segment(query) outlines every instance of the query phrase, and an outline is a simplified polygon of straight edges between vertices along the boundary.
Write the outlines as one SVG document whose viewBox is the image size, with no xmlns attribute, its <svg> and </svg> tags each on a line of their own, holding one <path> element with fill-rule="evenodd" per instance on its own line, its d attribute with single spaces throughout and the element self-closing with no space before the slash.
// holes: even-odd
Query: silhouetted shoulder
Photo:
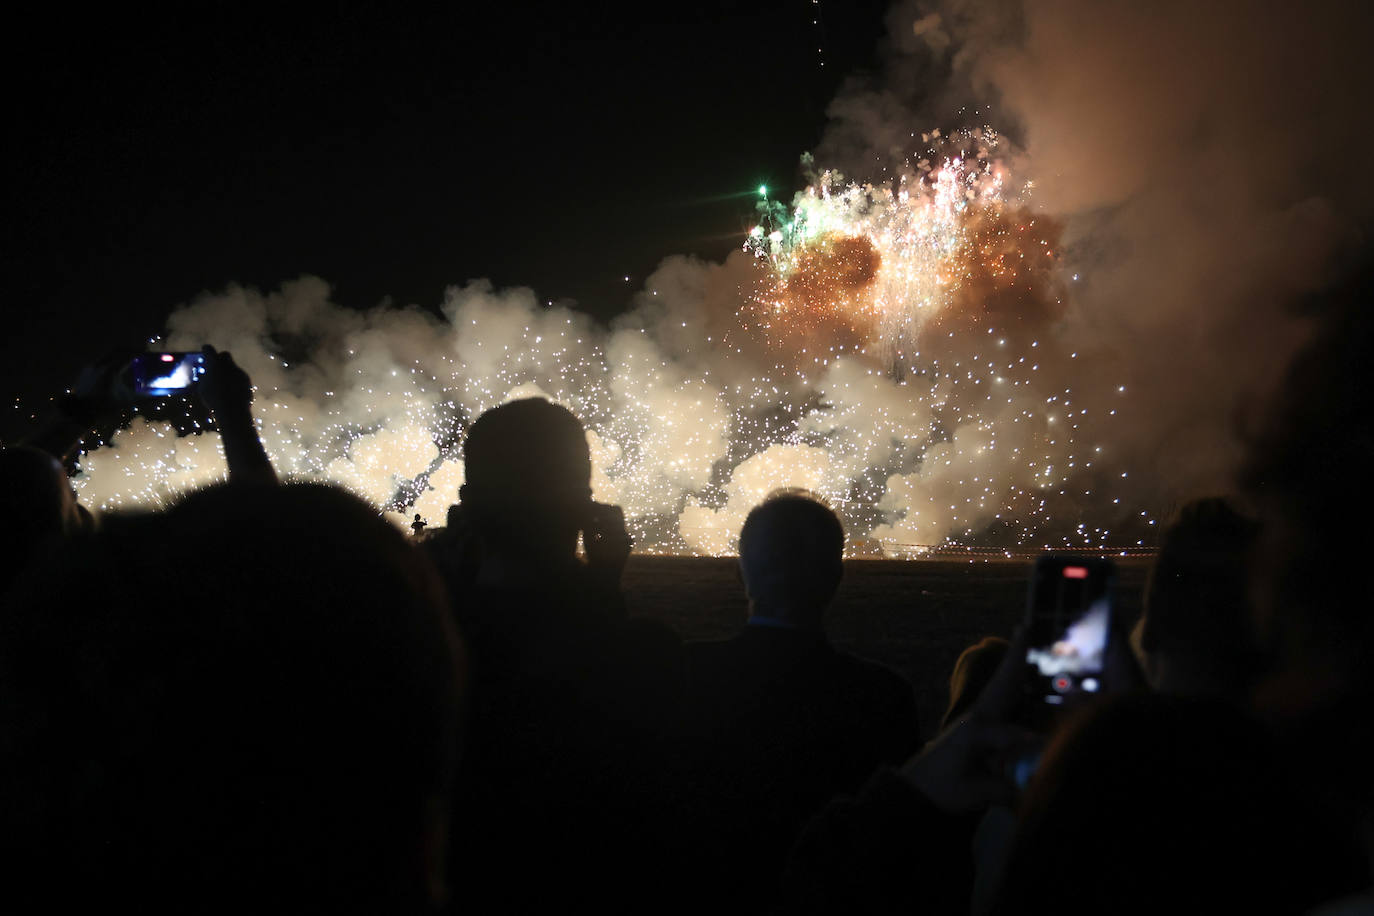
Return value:
<svg viewBox="0 0 1374 916">
<path fill-rule="evenodd" d="M 895 669 L 882 663 L 850 654 L 841 650 L 836 650 L 837 664 L 851 672 L 856 681 L 862 681 L 876 695 L 886 695 L 891 697 L 895 703 L 909 705 L 914 714 L 915 704 L 915 693 L 911 682 Z"/>
<path fill-rule="evenodd" d="M 874 734 L 885 736 L 888 742 L 883 757 L 890 762 L 899 762 L 917 750 L 919 745 L 919 726 L 914 688 L 911 683 L 897 671 L 883 664 L 836 650 L 834 654 L 834 663 L 837 673 L 836 682 L 839 689 L 849 691 L 849 702 L 856 707 L 862 704 Z"/>
<path fill-rule="evenodd" d="M 630 643 L 660 653 L 670 654 L 680 659 L 684 654 L 684 644 L 679 634 L 668 625 L 654 619 L 634 617 L 624 621 L 623 630 L 626 640 Z"/>
<path fill-rule="evenodd" d="M 689 642 L 685 648 L 687 684 L 693 703 L 717 710 L 708 714 L 718 723 L 752 716 L 790 718 L 805 714 L 815 722 L 825 722 L 827 734 L 869 734 L 879 739 L 878 757 L 895 763 L 916 749 L 918 729 L 914 691 L 910 683 L 893 669 L 837 650 L 820 632 L 758 626 L 749 626 L 730 639 Z"/>
</svg>

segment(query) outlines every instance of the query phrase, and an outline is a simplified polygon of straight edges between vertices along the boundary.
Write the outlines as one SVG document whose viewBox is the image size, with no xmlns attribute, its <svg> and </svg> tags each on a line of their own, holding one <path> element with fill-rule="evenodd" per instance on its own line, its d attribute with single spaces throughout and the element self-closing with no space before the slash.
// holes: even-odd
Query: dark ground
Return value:
<svg viewBox="0 0 1374 916">
<path fill-rule="evenodd" d="M 1031 560 L 958 561 L 941 559 L 909 561 L 847 560 L 845 578 L 829 614 L 827 631 L 837 646 L 860 656 L 881 662 L 903 673 L 915 686 L 922 731 L 929 736 L 946 707 L 948 676 L 961 650 L 986 635 L 1009 636 L 1024 612 L 1026 587 L 1032 566 Z M 622 580 L 631 613 L 663 620 L 686 639 L 722 638 L 735 634 L 746 619 L 747 605 L 733 559 L 633 555 Z M 1118 560 L 1117 609 L 1128 626 L 1139 615 L 1149 559 Z"/>
</svg>

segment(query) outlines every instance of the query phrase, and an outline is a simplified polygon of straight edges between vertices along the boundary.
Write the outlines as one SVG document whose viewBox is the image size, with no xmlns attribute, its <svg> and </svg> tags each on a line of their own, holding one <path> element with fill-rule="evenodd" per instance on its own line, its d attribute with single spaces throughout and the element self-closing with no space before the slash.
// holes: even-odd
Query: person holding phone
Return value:
<svg viewBox="0 0 1374 916">
<path fill-rule="evenodd" d="M 153 407 L 160 401 L 175 398 L 188 399 L 208 414 L 223 441 L 229 477 L 236 482 L 277 483 L 277 477 L 259 437 L 252 413 L 253 383 L 228 351 L 220 351 L 207 344 L 200 351 L 132 354 L 126 350 L 117 350 L 83 369 L 70 390 L 57 400 L 57 410 L 45 419 L 22 443 L 53 455 L 63 466 L 73 461 L 84 437 L 98 428 L 108 434 L 129 418 L 132 409 Z"/>
<path fill-rule="evenodd" d="M 205 345 L 201 352 L 204 368 L 197 376 L 196 387 L 199 398 L 209 410 L 221 435 L 230 479 L 239 483 L 277 484 L 278 479 L 257 431 L 251 408 L 254 388 L 248 374 L 237 365 L 230 353 Z"/>
<path fill-rule="evenodd" d="M 464 446 L 465 480 L 459 491 L 459 502 L 450 511 L 447 531 L 429 543 L 439 562 L 453 570 L 455 555 L 466 558 L 460 566 L 472 580 L 451 582 L 461 592 L 476 586 L 489 590 L 526 589 L 537 583 L 559 582 L 579 604 L 600 603 L 617 612 L 624 612 L 618 585 L 632 544 L 621 508 L 592 501 L 590 454 L 581 422 L 568 410 L 538 397 L 513 401 L 482 414 L 470 428 Z M 580 538 L 585 557 L 577 557 Z"/>
<path fill-rule="evenodd" d="M 0 449 L 0 477 L 5 483 L 0 509 L 8 521 L 0 535 L 0 590 L 42 552 L 56 548 L 73 536 L 90 534 L 96 527 L 95 517 L 80 503 L 67 475 L 85 436 L 98 427 L 114 429 L 135 405 L 176 392 L 199 397 L 221 433 L 230 478 L 236 482 L 276 483 L 277 478 L 259 438 L 251 410 L 253 387 L 248 377 L 229 354 L 207 346 L 195 353 L 146 353 L 131 358 L 127 352 L 116 352 L 82 370 L 70 390 L 56 400 L 56 408 L 16 445 Z M 181 388 L 140 386 L 139 379 L 156 375 L 138 368 L 141 361 L 148 366 L 195 367 L 165 371 L 162 378 L 174 376 L 186 380 Z"/>
<path fill-rule="evenodd" d="M 666 828 L 668 735 L 677 719 L 681 646 L 678 636 L 659 624 L 628 619 L 619 584 L 632 544 L 621 508 L 592 501 L 590 455 L 583 425 L 568 409 L 539 398 L 512 401 L 484 413 L 469 428 L 463 448 L 465 479 L 446 526 L 421 543 L 445 573 L 459 626 L 469 639 L 475 660 L 471 745 L 461 783 L 469 792 L 455 808 L 455 872 L 476 899 L 500 899 L 506 912 L 563 911 L 584 902 L 612 912 L 651 899 L 660 887 L 662 838 L 655 832 Z M 532 862 L 541 880 L 514 884 L 505 879 L 511 862 Z M 613 882 L 604 878 L 609 862 L 616 869 Z"/>
<path fill-rule="evenodd" d="M 1057 912 L 1068 906 L 1082 911 L 1149 914 L 1170 911 L 1303 913 L 1333 890 L 1350 889 L 1353 872 L 1342 844 L 1320 812 L 1311 811 L 1263 723 L 1233 704 L 1208 697 L 1173 696 L 1130 687 L 1122 645 L 1109 629 L 1085 644 L 1084 621 L 1091 621 L 1108 589 L 1111 571 L 1076 558 L 1048 557 L 1036 564 L 1025 623 L 1009 644 L 998 668 L 976 701 L 900 769 L 880 769 L 857 796 L 836 798 L 808 825 L 794 849 L 783 879 L 783 911 L 799 913 L 862 912 L 964 912 L 1006 914 Z M 968 828 L 996 807 L 1011 815 L 991 844 Z M 1083 660 L 1099 656 L 1103 667 L 1084 668 Z M 1100 680 L 1100 690 L 1087 689 L 1089 679 Z"/>
</svg>

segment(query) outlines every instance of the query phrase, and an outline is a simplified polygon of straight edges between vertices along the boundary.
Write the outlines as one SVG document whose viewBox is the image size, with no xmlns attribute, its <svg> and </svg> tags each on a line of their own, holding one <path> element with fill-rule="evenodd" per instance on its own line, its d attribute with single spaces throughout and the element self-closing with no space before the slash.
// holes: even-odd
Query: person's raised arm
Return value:
<svg viewBox="0 0 1374 916">
<path fill-rule="evenodd" d="M 253 386 L 247 374 L 234 361 L 230 353 L 206 345 L 203 349 L 205 356 L 205 371 L 198 384 L 200 398 L 212 414 L 221 436 L 231 481 L 272 484 L 277 483 L 277 477 L 257 432 L 251 409 Z"/>
</svg>

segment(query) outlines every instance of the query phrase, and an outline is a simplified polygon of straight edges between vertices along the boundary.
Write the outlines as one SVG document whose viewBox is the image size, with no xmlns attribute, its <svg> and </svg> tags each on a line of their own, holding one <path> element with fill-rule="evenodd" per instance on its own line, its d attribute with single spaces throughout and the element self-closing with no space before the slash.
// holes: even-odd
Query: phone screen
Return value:
<svg viewBox="0 0 1374 916">
<path fill-rule="evenodd" d="M 1041 703 L 1051 706 L 1062 706 L 1077 695 L 1098 693 L 1102 688 L 1102 680 L 1111 625 L 1114 566 L 1108 559 L 1052 557 L 1041 557 L 1036 565 L 1029 596 L 1027 621 L 1029 642 L 1026 657 L 1033 691 Z"/>
<path fill-rule="evenodd" d="M 135 358 L 130 367 L 131 384 L 135 395 L 146 397 L 165 397 L 184 394 L 199 380 L 205 369 L 204 354 L 199 352 L 178 353 L 146 353 Z"/>
</svg>

